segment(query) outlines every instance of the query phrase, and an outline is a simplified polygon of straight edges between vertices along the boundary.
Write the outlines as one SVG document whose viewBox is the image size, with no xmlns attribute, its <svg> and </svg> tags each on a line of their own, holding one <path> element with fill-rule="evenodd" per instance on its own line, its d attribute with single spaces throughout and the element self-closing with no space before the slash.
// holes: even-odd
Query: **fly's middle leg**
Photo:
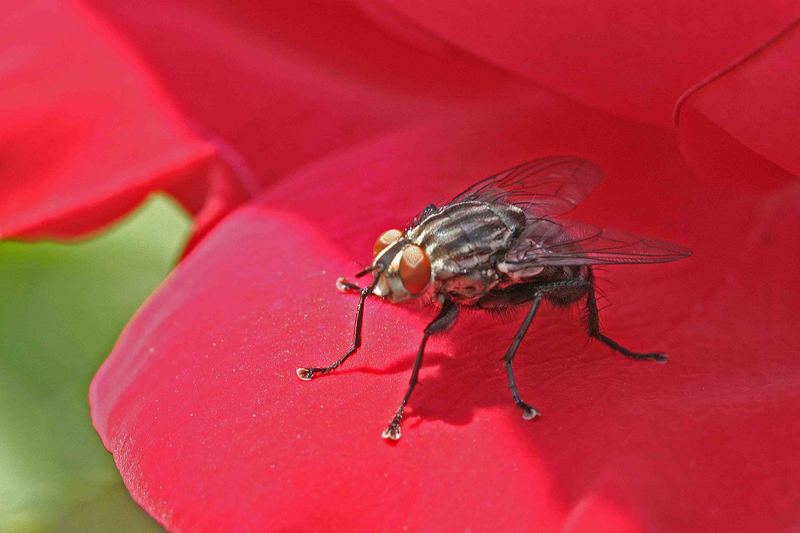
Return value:
<svg viewBox="0 0 800 533">
<path fill-rule="evenodd" d="M 456 304 L 450 300 L 445 300 L 442 308 L 438 314 L 430 324 L 425 328 L 420 346 L 414 363 L 408 388 L 398 409 L 387 427 L 382 434 L 383 439 L 398 440 L 401 436 L 401 429 L 400 425 L 404 414 L 404 410 L 415 387 L 418 381 L 418 375 L 422 364 L 425 348 L 428 338 L 432 335 L 446 330 L 454 324 L 457 318 L 458 312 L 458 308 Z"/>
<path fill-rule="evenodd" d="M 520 344 L 531 324 L 542 300 L 547 295 L 557 294 L 561 291 L 571 292 L 577 290 L 588 290 L 591 286 L 589 281 L 581 279 L 575 279 L 556 282 L 531 287 L 532 305 L 523 322 L 520 326 L 509 348 L 504 357 L 506 371 L 514 403 L 522 410 L 523 419 L 528 420 L 534 419 L 541 414 L 539 410 L 522 400 L 517 387 L 512 367 L 512 363 Z"/>
<path fill-rule="evenodd" d="M 540 415 L 540 412 L 534 407 L 528 404 L 521 399 L 514 376 L 512 367 L 512 363 L 519 346 L 529 327 L 532 322 L 535 315 L 542 300 L 542 293 L 536 293 L 533 300 L 531 307 L 516 334 L 507 352 L 504 357 L 506 371 L 513 399 L 516 405 L 522 409 L 522 417 L 526 420 L 530 420 Z"/>
<path fill-rule="evenodd" d="M 634 359 L 641 360 L 653 360 L 659 363 L 667 363 L 667 357 L 665 353 L 661 352 L 635 352 L 623 346 L 614 340 L 601 333 L 599 322 L 599 311 L 597 305 L 594 287 L 593 284 L 587 293 L 587 325 L 589 334 L 624 356 Z"/>
</svg>

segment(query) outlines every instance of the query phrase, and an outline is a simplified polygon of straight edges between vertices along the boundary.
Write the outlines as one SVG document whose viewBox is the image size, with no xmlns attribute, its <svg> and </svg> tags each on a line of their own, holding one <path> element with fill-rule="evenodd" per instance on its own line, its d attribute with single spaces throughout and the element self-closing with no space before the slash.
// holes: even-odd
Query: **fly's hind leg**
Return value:
<svg viewBox="0 0 800 533">
<path fill-rule="evenodd" d="M 422 340 L 414 363 L 408 388 L 400 405 L 387 428 L 383 431 L 382 436 L 385 439 L 398 440 L 401 436 L 401 430 L 400 426 L 403 416 L 405 407 L 418 381 L 418 375 L 422 364 L 425 348 L 428 338 L 432 335 L 446 330 L 454 324 L 457 318 L 458 312 L 458 308 L 456 304 L 450 300 L 445 300 L 443 306 L 438 314 L 430 324 L 425 328 Z"/>
<path fill-rule="evenodd" d="M 659 363 L 667 363 L 667 357 L 665 353 L 661 352 L 635 352 L 621 345 L 614 340 L 601 333 L 599 322 L 599 311 L 597 305 L 594 286 L 592 285 L 587 293 L 587 324 L 590 336 L 594 337 L 622 355 L 633 359 L 642 360 L 653 360 Z"/>
</svg>

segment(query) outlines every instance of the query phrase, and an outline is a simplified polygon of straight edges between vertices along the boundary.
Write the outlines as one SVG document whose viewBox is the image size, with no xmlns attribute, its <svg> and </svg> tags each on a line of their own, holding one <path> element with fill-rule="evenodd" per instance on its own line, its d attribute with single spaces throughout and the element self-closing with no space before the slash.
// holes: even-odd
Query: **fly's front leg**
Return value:
<svg viewBox="0 0 800 533">
<path fill-rule="evenodd" d="M 666 363 L 668 359 L 665 353 L 661 352 L 646 352 L 642 353 L 632 351 L 601 333 L 599 323 L 599 312 L 596 301 L 594 286 L 592 286 L 588 292 L 587 299 L 587 318 L 589 334 L 602 342 L 624 356 L 639 360 L 653 360 L 659 363 Z"/>
<path fill-rule="evenodd" d="M 356 284 L 349 281 L 345 277 L 341 277 L 336 280 L 336 287 L 339 291 L 344 293 L 351 292 L 356 292 L 360 293 L 363 289 Z"/>
<path fill-rule="evenodd" d="M 445 300 L 442 308 L 438 314 L 430 324 L 425 328 L 422 339 L 414 364 L 408 388 L 400 405 L 387 428 L 383 431 L 382 436 L 385 439 L 398 440 L 401 436 L 401 430 L 400 426 L 403 416 L 405 407 L 415 386 L 418 381 L 418 376 L 422 363 L 426 344 L 429 337 L 434 334 L 446 330 L 454 324 L 457 318 L 458 312 L 458 308 L 456 304 L 450 300 Z"/>
<path fill-rule="evenodd" d="M 341 290 L 360 290 L 360 296 L 358 304 L 354 330 L 354 337 L 353 342 L 349 350 L 341 357 L 336 361 L 330 365 L 325 367 L 297 368 L 296 373 L 299 378 L 306 381 L 313 379 L 315 376 L 327 374 L 336 369 L 358 350 L 361 345 L 361 335 L 362 331 L 364 306 L 366 299 L 373 291 L 378 283 L 379 278 L 377 275 L 375 279 L 369 287 L 361 288 L 341 278 L 337 279 L 337 287 Z"/>
</svg>

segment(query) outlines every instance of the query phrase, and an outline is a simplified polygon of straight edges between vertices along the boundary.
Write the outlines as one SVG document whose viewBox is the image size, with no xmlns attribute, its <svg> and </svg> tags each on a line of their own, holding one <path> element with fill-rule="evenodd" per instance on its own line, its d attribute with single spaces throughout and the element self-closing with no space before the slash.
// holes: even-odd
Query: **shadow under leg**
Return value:
<svg viewBox="0 0 800 533">
<path fill-rule="evenodd" d="M 668 359 L 665 353 L 661 352 L 635 352 L 621 345 L 617 342 L 601 333 L 599 323 L 599 311 L 597 305 L 594 286 L 591 286 L 587 293 L 587 324 L 590 336 L 599 340 L 614 350 L 623 355 L 630 358 L 640 360 L 653 360 L 659 363 L 666 363 Z"/>
<path fill-rule="evenodd" d="M 425 328 L 420 346 L 414 363 L 408 388 L 402 400 L 401 404 L 387 427 L 382 433 L 382 439 L 398 440 L 401 436 L 401 423 L 404 413 L 404 409 L 408 402 L 413 390 L 418 382 L 418 377 L 419 371 L 422 365 L 425 347 L 428 339 L 431 335 L 444 331 L 453 325 L 457 319 L 458 309 L 456 303 L 446 299 L 441 310 L 431 323 Z"/>
</svg>

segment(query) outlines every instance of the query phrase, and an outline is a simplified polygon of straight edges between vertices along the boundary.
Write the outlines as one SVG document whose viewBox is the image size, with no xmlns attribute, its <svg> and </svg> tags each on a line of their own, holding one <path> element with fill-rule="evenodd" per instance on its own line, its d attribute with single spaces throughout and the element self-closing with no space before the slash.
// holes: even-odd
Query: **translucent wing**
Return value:
<svg viewBox="0 0 800 533">
<path fill-rule="evenodd" d="M 524 163 L 482 180 L 478 182 L 452 199 L 450 203 L 469 201 L 502 202 L 516 205 L 532 214 L 540 216 L 549 216 L 558 215 L 571 210 L 587 196 L 602 179 L 602 170 L 591 162 L 574 156 L 553 156 Z"/>
<path fill-rule="evenodd" d="M 690 256 L 692 251 L 678 245 L 614 230 L 600 229 L 584 223 L 572 221 L 562 221 L 556 222 L 543 218 L 529 220 L 522 238 L 518 242 L 507 254 L 505 262 L 512 265 L 527 266 L 563 266 L 635 263 L 658 263 L 674 261 Z"/>
</svg>

